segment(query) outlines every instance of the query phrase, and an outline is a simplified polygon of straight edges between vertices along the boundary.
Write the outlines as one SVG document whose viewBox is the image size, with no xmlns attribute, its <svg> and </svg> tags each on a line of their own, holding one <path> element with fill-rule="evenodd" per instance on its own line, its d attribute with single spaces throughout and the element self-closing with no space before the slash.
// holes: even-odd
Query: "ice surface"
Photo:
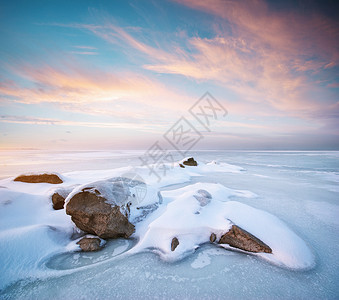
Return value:
<svg viewBox="0 0 339 300">
<path fill-rule="evenodd" d="M 306 204 L 306 212 L 310 214 L 315 218 L 326 224 L 332 224 L 338 226 L 339 226 L 339 205 L 321 201 L 307 201 Z"/>
<path fill-rule="evenodd" d="M 0 181 L 0 263 L 2 267 L 0 275 L 0 297 L 6 299 L 53 298 L 57 299 L 116 298 L 191 298 L 292 299 L 298 298 L 317 299 L 338 299 L 339 289 L 337 283 L 339 279 L 338 194 L 339 152 L 232 152 L 204 151 L 190 154 L 198 161 L 199 166 L 182 169 L 178 165 L 170 166 L 160 182 L 149 171 L 147 167 L 139 167 L 138 153 L 89 152 L 85 153 L 36 153 L 30 151 L 19 155 L 23 157 L 18 161 L 11 152 L 6 154 L 8 165 L 2 167 L 2 178 L 12 176 Z M 131 240 L 108 241 L 103 250 L 95 253 L 78 253 L 77 237 L 72 237 L 74 226 L 64 210 L 54 211 L 50 199 L 53 192 L 58 188 L 72 188 L 115 177 L 128 172 L 139 173 L 154 196 L 160 188 L 164 204 L 136 225 L 137 231 Z M 205 217 L 194 224 L 195 216 L 202 218 L 211 204 L 220 207 L 230 220 L 257 236 L 273 248 L 273 254 L 248 254 L 233 252 L 208 244 L 199 246 L 201 236 L 205 234 Z M 65 182 L 57 187 L 46 184 L 31 184 L 11 181 L 15 175 L 38 170 L 61 173 Z M 180 243 L 174 253 L 168 252 L 172 236 L 182 229 L 187 211 L 192 215 L 190 226 L 197 230 L 194 235 L 185 240 L 182 233 L 179 238 Z M 174 204 L 188 199 L 186 210 L 169 225 L 167 218 L 178 209 Z M 207 197 L 199 193 L 200 188 L 212 195 L 211 202 L 202 208 L 194 195 Z M 154 230 L 164 231 L 165 223 L 165 234 L 158 240 L 152 241 L 150 232 Z M 162 258 L 181 259 L 176 262 L 167 263 L 160 259 L 158 253 Z M 216 217 L 213 225 L 222 225 Z M 193 245 L 198 247 L 193 254 L 190 250 Z M 303 272 L 290 271 L 294 266 Z M 191 213 L 196 207 L 200 214 Z M 144 252 L 146 244 L 152 248 Z"/>
</svg>

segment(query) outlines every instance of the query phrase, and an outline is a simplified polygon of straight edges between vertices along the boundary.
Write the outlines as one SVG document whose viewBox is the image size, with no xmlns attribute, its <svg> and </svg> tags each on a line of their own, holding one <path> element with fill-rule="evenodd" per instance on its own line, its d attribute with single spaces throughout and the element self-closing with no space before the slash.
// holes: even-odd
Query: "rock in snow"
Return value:
<svg viewBox="0 0 339 300">
<path fill-rule="evenodd" d="M 253 235 L 241 228 L 235 225 L 233 225 L 231 229 L 226 233 L 222 235 L 218 243 L 221 244 L 227 244 L 233 247 L 250 252 L 258 253 L 259 252 L 272 253 L 272 249 L 259 239 Z"/>
<path fill-rule="evenodd" d="M 210 236 L 210 242 L 213 243 L 216 241 L 216 237 L 217 238 L 215 233 L 212 233 Z"/>
<path fill-rule="evenodd" d="M 77 243 L 83 251 L 88 252 L 97 251 L 101 249 L 102 248 L 100 244 L 101 242 L 102 241 L 98 238 L 89 238 L 85 237 L 78 241 Z"/>
<path fill-rule="evenodd" d="M 179 244 L 179 239 L 178 241 L 177 237 L 175 237 L 172 239 L 171 246 L 171 251 L 174 251 Z"/>
<path fill-rule="evenodd" d="M 16 181 L 28 183 L 42 183 L 59 184 L 63 183 L 63 180 L 56 174 L 49 174 L 43 173 L 45 174 L 35 174 L 21 175 L 15 178 L 14 181 Z"/>
<path fill-rule="evenodd" d="M 86 232 L 97 235 L 102 238 L 114 238 L 123 237 L 128 238 L 134 231 L 134 226 L 129 222 L 128 217 L 121 212 L 121 207 L 118 205 L 112 205 L 106 202 L 108 200 L 97 193 L 85 190 L 73 195 L 66 205 L 66 213 L 71 216 L 72 220 L 78 228 Z"/>
<path fill-rule="evenodd" d="M 55 189 L 51 197 L 51 200 L 53 205 L 53 209 L 55 210 L 59 210 L 64 208 L 65 199 L 67 198 L 67 197 L 72 191 L 74 187 L 75 186 L 71 186 L 66 188 L 61 188 Z"/>
<path fill-rule="evenodd" d="M 197 160 L 196 162 L 192 156 L 191 158 L 187 158 L 189 159 L 183 161 L 183 164 L 187 166 L 196 166 L 198 165 Z"/>
<path fill-rule="evenodd" d="M 52 195 L 52 199 L 53 207 L 56 211 L 57 210 L 63 209 L 64 207 L 65 198 L 58 193 L 56 192 Z"/>
</svg>

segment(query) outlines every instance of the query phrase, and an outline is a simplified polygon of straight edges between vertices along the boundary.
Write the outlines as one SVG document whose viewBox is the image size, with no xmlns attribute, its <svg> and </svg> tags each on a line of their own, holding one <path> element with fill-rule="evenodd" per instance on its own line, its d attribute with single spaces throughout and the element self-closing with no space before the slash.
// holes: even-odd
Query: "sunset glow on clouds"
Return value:
<svg viewBox="0 0 339 300">
<path fill-rule="evenodd" d="M 107 149 L 148 148 L 182 116 L 189 118 L 188 109 L 208 90 L 228 111 L 227 120 L 216 122 L 210 133 L 202 131 L 204 138 L 198 148 L 209 149 L 339 149 L 339 26 L 328 5 L 302 2 L 228 1 L 217 0 L 201 1 L 180 0 L 176 1 L 143 1 L 83 2 L 71 5 L 65 1 L 55 4 L 44 2 L 25 3 L 13 2 L 1 5 L 2 16 L 1 30 L 0 121 L 1 148 Z"/>
</svg>

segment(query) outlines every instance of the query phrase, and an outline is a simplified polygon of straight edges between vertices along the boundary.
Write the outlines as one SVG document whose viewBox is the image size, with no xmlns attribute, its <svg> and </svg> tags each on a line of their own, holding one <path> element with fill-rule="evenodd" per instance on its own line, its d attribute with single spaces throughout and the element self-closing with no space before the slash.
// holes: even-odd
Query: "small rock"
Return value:
<svg viewBox="0 0 339 300">
<path fill-rule="evenodd" d="M 228 232 L 221 236 L 220 241 L 219 239 L 219 244 L 227 244 L 233 247 L 247 251 L 256 253 L 259 252 L 272 253 L 272 249 L 267 245 L 259 239 L 248 232 L 241 228 L 236 225 L 232 225 L 232 228 Z"/>
<path fill-rule="evenodd" d="M 88 252 L 97 251 L 101 249 L 102 248 L 100 245 L 101 240 L 98 238 L 88 238 L 84 237 L 79 241 L 77 243 L 83 251 Z"/>
<path fill-rule="evenodd" d="M 195 161 L 193 157 L 192 157 L 190 158 L 189 158 L 185 161 L 183 161 L 183 164 L 187 166 L 196 166 L 198 165 L 196 161 Z"/>
<path fill-rule="evenodd" d="M 179 242 L 177 238 L 178 237 L 174 237 L 172 240 L 171 245 L 171 251 L 174 251 L 179 244 Z"/>
<path fill-rule="evenodd" d="M 201 189 L 200 190 L 196 191 L 204 197 L 210 199 L 212 199 L 212 196 L 211 195 L 208 191 Z"/>
<path fill-rule="evenodd" d="M 213 243 L 215 242 L 216 238 L 216 234 L 214 233 L 212 233 L 210 237 L 210 242 Z"/>
<path fill-rule="evenodd" d="M 210 203 L 211 201 L 211 200 L 202 196 L 200 196 L 194 195 L 194 196 L 198 201 L 201 207 L 203 207 Z"/>
<path fill-rule="evenodd" d="M 185 168 L 185 166 L 181 164 L 178 165 L 182 168 Z"/>
<path fill-rule="evenodd" d="M 74 185 L 72 186 L 65 187 L 54 189 L 53 191 L 53 195 L 52 193 L 51 199 L 53 206 L 54 209 L 57 210 L 63 209 L 64 207 L 65 200 L 67 197 L 73 190 L 75 186 Z"/>
<path fill-rule="evenodd" d="M 46 174 L 37 174 L 25 175 L 21 175 L 15 178 L 14 181 L 16 181 L 28 183 L 43 183 L 56 184 L 60 184 L 64 182 L 62 180 L 58 175 L 54 174 L 48 174 L 44 173 Z"/>
<path fill-rule="evenodd" d="M 54 210 L 59 210 L 64 208 L 64 206 L 65 198 L 58 193 L 56 191 L 52 196 L 52 201 Z"/>
</svg>

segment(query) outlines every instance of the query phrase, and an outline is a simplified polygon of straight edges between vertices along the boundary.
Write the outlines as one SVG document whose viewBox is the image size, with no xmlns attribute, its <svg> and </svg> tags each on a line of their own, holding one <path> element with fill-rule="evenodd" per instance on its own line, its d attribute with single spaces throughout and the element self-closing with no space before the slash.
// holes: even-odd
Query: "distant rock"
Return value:
<svg viewBox="0 0 339 300">
<path fill-rule="evenodd" d="M 174 251 L 179 244 L 179 239 L 178 241 L 177 237 L 175 237 L 172 239 L 171 246 L 171 251 Z"/>
<path fill-rule="evenodd" d="M 179 165 L 181 168 L 185 168 L 185 166 L 180 163 Z"/>
<path fill-rule="evenodd" d="M 192 156 L 191 158 L 189 158 L 185 161 L 183 161 L 183 164 L 187 166 L 197 166 L 198 164 L 194 159 Z"/>
<path fill-rule="evenodd" d="M 55 184 L 59 184 L 63 183 L 62 179 L 56 174 L 49 174 L 43 173 L 45 174 L 35 174 L 25 175 L 21 175 L 15 178 L 14 181 L 16 181 L 28 183 L 44 183 Z"/>
<path fill-rule="evenodd" d="M 121 212 L 119 205 L 110 204 L 107 199 L 93 192 L 85 190 L 73 195 L 66 205 L 66 213 L 71 216 L 72 220 L 78 228 L 86 232 L 94 234 L 102 238 L 114 238 L 123 237 L 127 238 L 134 233 L 134 226 L 129 222 L 128 217 Z"/>
<path fill-rule="evenodd" d="M 83 251 L 88 252 L 97 251 L 101 249 L 102 247 L 100 246 L 101 242 L 102 241 L 98 238 L 89 238 L 85 237 L 78 241 L 77 243 Z"/>
<path fill-rule="evenodd" d="M 272 253 L 272 249 L 267 245 L 259 239 L 248 232 L 241 228 L 236 225 L 232 225 L 232 227 L 226 234 L 222 235 L 218 243 L 221 244 L 227 244 L 235 248 L 241 249 L 250 252 L 255 252 L 255 253 L 259 252 Z"/>
</svg>

